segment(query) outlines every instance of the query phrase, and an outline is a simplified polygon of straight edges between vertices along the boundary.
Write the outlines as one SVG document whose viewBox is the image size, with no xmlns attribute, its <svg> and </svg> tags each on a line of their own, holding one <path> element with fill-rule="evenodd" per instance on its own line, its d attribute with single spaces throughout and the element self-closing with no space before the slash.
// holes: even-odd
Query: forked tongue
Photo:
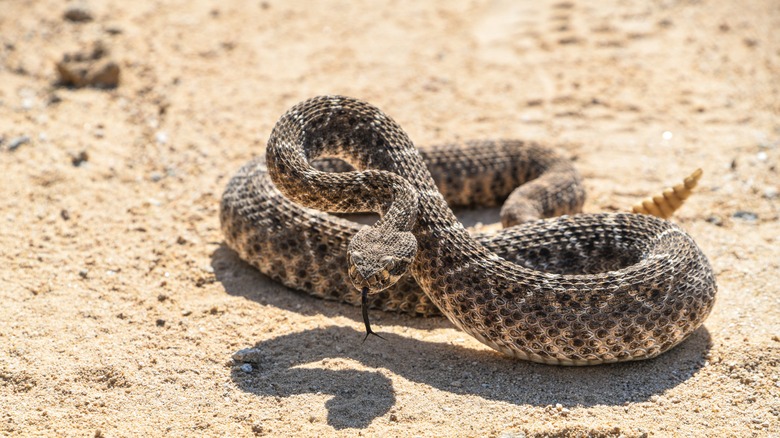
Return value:
<svg viewBox="0 0 780 438">
<path fill-rule="evenodd" d="M 368 306 L 367 302 L 368 294 L 368 287 L 362 287 L 362 298 L 361 303 L 363 320 L 366 328 L 366 335 L 363 342 L 372 334 L 384 340 L 386 339 L 374 332 L 371 328 L 368 315 Z"/>
</svg>

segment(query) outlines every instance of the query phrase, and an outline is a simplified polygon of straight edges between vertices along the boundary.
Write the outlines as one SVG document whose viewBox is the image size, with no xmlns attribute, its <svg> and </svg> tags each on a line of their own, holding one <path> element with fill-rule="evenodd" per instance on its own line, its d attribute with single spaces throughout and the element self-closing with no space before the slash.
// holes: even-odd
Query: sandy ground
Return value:
<svg viewBox="0 0 780 438">
<path fill-rule="evenodd" d="M 780 197 L 780 4 L 776 0 L 730 1 L 471 1 L 359 3 L 348 1 L 97 1 L 75 4 L 52 0 L 4 0 L 0 8 L 0 435 L 21 436 L 498 436 L 780 436 L 780 228 L 778 220 Z M 706 171 L 700 189 L 673 219 L 690 232 L 713 263 L 719 286 L 718 302 L 704 326 L 682 345 L 653 361 L 569 369 L 505 359 L 439 318 L 424 319 L 372 312 L 374 326 L 389 339 L 363 343 L 359 309 L 320 300 L 279 287 L 241 261 L 223 243 L 217 216 L 219 197 L 229 177 L 249 158 L 261 153 L 274 121 L 290 106 L 308 97 L 334 93 L 364 98 L 387 111 L 421 144 L 468 138 L 521 137 L 564 146 L 587 178 L 589 212 L 626 210 L 635 200 L 676 182 L 699 166 Z M 122 72 L 116 89 L 58 87 L 56 61 L 100 42 Z M 244 367 L 230 359 L 236 351 L 257 347 L 253 365 Z M 80 5 L 93 19 L 81 22 L 63 18 L 71 5 Z"/>
</svg>

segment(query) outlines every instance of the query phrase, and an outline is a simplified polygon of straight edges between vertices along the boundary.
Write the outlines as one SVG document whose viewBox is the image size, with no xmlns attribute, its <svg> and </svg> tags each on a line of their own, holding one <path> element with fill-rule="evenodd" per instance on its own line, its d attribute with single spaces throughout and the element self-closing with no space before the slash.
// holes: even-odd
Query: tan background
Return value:
<svg viewBox="0 0 780 438">
<path fill-rule="evenodd" d="M 778 202 L 780 149 L 780 4 L 776 0 L 732 1 L 394 1 L 94 1 L 82 4 L 95 19 L 83 24 L 64 20 L 64 1 L 3 0 L 0 16 L 0 393 L 0 435 L 130 436 L 134 435 L 475 436 L 770 436 L 780 430 L 780 298 Z M 274 122 L 288 107 L 310 96 L 335 93 L 356 96 L 378 105 L 399 122 L 418 144 L 470 138 L 521 137 L 564 146 L 588 181 L 587 211 L 617 211 L 703 167 L 702 187 L 674 219 L 690 232 L 711 260 L 719 283 L 718 303 L 708 321 L 687 342 L 654 361 L 578 369 L 538 365 L 503 358 L 452 327 L 447 321 L 372 312 L 374 326 L 389 339 L 362 343 L 360 309 L 318 300 L 271 283 L 223 246 L 217 215 L 220 194 L 232 172 L 261 151 Z M 104 42 L 121 68 L 121 85 L 114 90 L 56 88 L 55 61 L 96 41 Z M 249 374 L 231 361 L 233 352 L 256 345 L 260 352 Z M 25 134 L 31 140 L 12 151 L 8 146 Z"/>
</svg>

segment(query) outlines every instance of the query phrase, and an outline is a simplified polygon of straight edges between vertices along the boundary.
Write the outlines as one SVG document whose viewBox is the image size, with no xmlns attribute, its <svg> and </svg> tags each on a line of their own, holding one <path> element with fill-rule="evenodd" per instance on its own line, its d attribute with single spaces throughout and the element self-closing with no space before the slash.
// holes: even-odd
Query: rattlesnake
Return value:
<svg viewBox="0 0 780 438">
<path fill-rule="evenodd" d="M 368 295 L 368 306 L 426 314 L 443 313 L 452 323 L 494 349 L 517 358 L 552 364 L 583 365 L 651 358 L 675 346 L 699 327 L 714 305 L 716 286 L 710 263 L 690 237 L 672 222 L 641 214 L 578 214 L 528 222 L 491 235 L 472 235 L 457 221 L 421 156 L 401 127 L 376 107 L 348 97 L 327 96 L 307 100 L 290 109 L 275 125 L 266 148 L 267 173 L 261 158 L 244 166 L 228 185 L 222 200 L 220 217 L 227 244 L 268 276 L 298 290 L 357 304 Z M 461 155 L 463 165 L 449 172 L 450 183 L 461 190 L 445 190 L 451 203 L 474 204 L 476 198 L 498 203 L 516 183 L 535 178 L 531 184 L 510 196 L 533 201 L 510 202 L 504 225 L 550 215 L 579 212 L 584 198 L 579 177 L 567 161 L 539 145 L 511 142 L 472 143 L 460 150 L 443 148 L 427 152 L 430 168 L 441 175 L 452 155 Z M 382 218 L 368 228 L 310 208 L 331 212 L 377 212 Z M 344 160 L 358 170 L 350 171 L 332 160 L 315 167 L 311 165 L 328 156 Z M 486 168 L 503 167 L 503 172 L 481 173 Z M 467 173 L 467 179 L 455 181 L 456 173 Z M 447 186 L 447 176 L 441 176 L 440 186 Z"/>
</svg>

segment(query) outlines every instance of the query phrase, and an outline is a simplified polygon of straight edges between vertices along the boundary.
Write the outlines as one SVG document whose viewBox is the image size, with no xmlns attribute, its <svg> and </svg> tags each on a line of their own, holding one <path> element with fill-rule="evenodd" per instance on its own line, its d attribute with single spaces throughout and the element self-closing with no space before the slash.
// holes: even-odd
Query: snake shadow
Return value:
<svg viewBox="0 0 780 438">
<path fill-rule="evenodd" d="M 711 339 L 708 329 L 701 327 L 687 340 L 672 350 L 652 360 L 587 367 L 548 366 L 509 358 L 490 350 L 470 348 L 451 343 L 440 343 L 380 332 L 386 341 L 372 337 L 364 343 L 360 310 L 351 306 L 320 300 L 278 285 L 239 259 L 233 251 L 223 245 L 211 257 L 216 276 L 229 294 L 305 315 L 347 316 L 356 322 L 353 327 L 329 326 L 292 333 L 257 342 L 253 347 L 252 372 L 246 373 L 236 363 L 230 375 L 241 390 L 261 396 L 286 397 L 302 394 L 326 394 L 327 423 L 336 429 L 365 428 L 375 419 L 386 415 L 396 403 L 396 395 L 390 375 L 396 375 L 443 391 L 520 405 L 526 404 L 542 407 L 559 403 L 568 408 L 601 405 L 616 405 L 645 401 L 690 379 L 704 366 Z M 452 327 L 445 318 L 422 318 L 394 315 L 383 317 L 383 325 L 401 325 L 422 329 Z M 355 368 L 361 365 L 369 370 Z"/>
</svg>

